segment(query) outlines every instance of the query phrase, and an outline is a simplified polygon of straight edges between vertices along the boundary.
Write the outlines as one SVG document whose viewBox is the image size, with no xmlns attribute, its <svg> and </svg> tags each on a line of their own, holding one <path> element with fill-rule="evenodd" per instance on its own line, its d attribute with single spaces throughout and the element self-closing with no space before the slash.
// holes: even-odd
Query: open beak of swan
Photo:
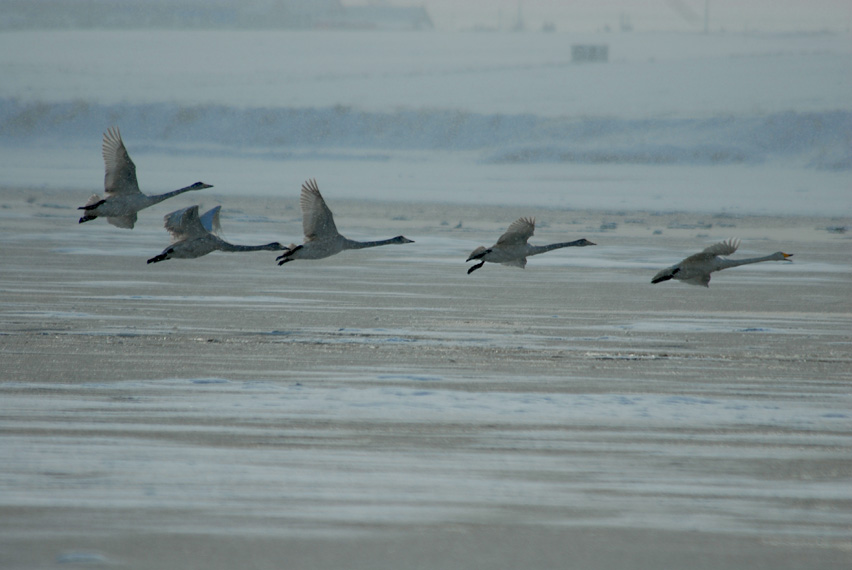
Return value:
<svg viewBox="0 0 852 570">
<path fill-rule="evenodd" d="M 793 261 L 787 258 L 789 258 L 793 256 L 793 254 L 789 254 L 785 253 L 782 252 L 783 257 L 784 255 L 784 260 L 787 261 Z"/>
</svg>

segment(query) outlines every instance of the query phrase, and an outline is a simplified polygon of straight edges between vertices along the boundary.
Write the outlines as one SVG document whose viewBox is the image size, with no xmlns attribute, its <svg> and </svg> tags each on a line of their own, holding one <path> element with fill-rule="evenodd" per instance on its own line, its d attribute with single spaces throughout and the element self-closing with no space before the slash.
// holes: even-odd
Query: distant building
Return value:
<svg viewBox="0 0 852 570">
<path fill-rule="evenodd" d="M 576 44 L 571 46 L 571 56 L 573 62 L 608 62 L 608 45 Z"/>
<path fill-rule="evenodd" d="M 122 29 L 156 28 L 163 29 L 314 29 L 320 28 L 420 30 L 434 28 L 425 7 L 405 7 L 382 4 L 372 4 L 360 6 L 343 6 L 339 0 L 242 0 L 238 2 L 222 0 L 0 0 L 0 29 L 56 29 L 79 28 Z"/>
</svg>

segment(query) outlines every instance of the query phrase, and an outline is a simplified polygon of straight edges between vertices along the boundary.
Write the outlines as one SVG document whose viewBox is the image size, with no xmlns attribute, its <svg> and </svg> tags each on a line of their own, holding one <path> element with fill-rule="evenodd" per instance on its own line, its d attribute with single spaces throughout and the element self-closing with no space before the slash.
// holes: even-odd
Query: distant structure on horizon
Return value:
<svg viewBox="0 0 852 570">
<path fill-rule="evenodd" d="M 607 62 L 609 57 L 609 46 L 605 44 L 601 45 L 583 44 L 576 44 L 571 46 L 572 62 L 578 63 L 595 62 Z"/>
<path fill-rule="evenodd" d="M 424 6 L 395 6 L 381 2 L 345 7 L 340 0 L 243 0 L 239 2 L 226 0 L 0 0 L 0 29 L 169 29 L 355 29 L 426 30 L 435 28 Z"/>
</svg>

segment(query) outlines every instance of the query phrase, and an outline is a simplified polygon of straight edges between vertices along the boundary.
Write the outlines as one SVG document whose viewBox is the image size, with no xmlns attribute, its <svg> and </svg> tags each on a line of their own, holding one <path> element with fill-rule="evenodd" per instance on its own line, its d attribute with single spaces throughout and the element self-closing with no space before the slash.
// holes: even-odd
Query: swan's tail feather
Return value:
<svg viewBox="0 0 852 570">
<path fill-rule="evenodd" d="M 482 246 L 479 246 L 470 254 L 466 261 L 470 261 L 476 259 L 480 259 L 484 256 L 493 250 L 486 248 Z"/>
<path fill-rule="evenodd" d="M 78 209 L 85 210 L 92 210 L 98 207 L 106 201 L 105 199 L 102 199 L 98 194 L 92 195 L 84 206 L 78 207 Z"/>
</svg>

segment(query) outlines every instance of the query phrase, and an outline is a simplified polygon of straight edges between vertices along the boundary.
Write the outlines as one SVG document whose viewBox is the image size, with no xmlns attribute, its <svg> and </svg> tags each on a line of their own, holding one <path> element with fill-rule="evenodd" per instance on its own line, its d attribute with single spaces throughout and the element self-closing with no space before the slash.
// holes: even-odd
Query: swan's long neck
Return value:
<svg viewBox="0 0 852 570">
<path fill-rule="evenodd" d="M 263 245 L 252 246 L 244 245 L 237 245 L 222 241 L 220 245 L 220 250 L 227 252 L 238 252 L 261 251 L 277 251 L 282 249 L 279 243 L 275 242 Z"/>
<path fill-rule="evenodd" d="M 150 195 L 146 198 L 148 198 L 149 206 L 154 205 L 165 200 L 183 193 L 189 191 L 196 189 L 194 184 L 186 187 L 162 194 L 156 195 Z"/>
<path fill-rule="evenodd" d="M 587 242 L 585 239 L 581 239 L 570 242 L 563 242 L 540 246 L 528 245 L 528 255 L 535 255 L 566 247 L 580 246 Z"/>
<path fill-rule="evenodd" d="M 767 256 L 752 258 L 740 259 L 736 260 L 722 259 L 721 258 L 717 260 L 717 265 L 719 270 L 755 263 L 767 261 L 778 261 L 779 259 L 775 253 Z"/>
<path fill-rule="evenodd" d="M 343 249 L 359 249 L 375 247 L 399 243 L 400 243 L 397 237 L 384 240 L 363 242 L 347 239 L 344 242 Z"/>
</svg>

